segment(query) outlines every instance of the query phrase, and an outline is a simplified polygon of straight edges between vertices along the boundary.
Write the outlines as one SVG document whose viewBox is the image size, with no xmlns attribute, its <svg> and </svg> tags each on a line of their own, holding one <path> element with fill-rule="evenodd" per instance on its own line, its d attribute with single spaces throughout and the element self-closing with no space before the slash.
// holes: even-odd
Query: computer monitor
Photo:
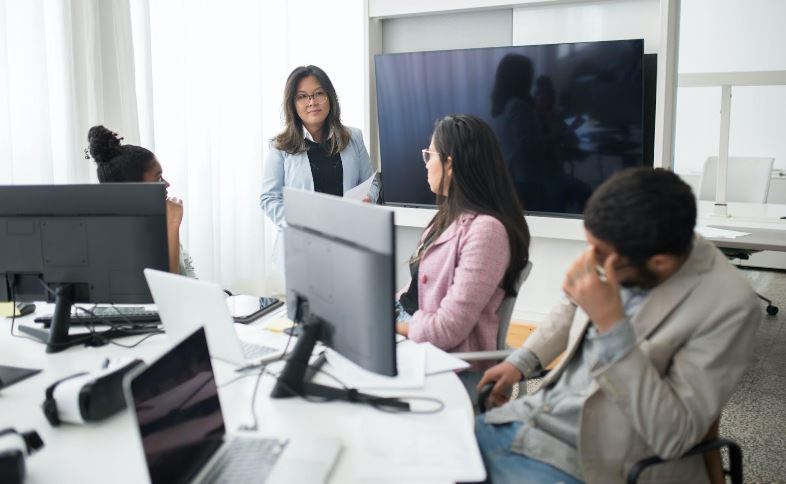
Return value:
<svg viewBox="0 0 786 484">
<path fill-rule="evenodd" d="M 353 362 L 370 371 L 389 376 L 397 375 L 394 310 L 395 274 L 394 213 L 389 209 L 327 195 L 286 187 L 284 191 L 284 211 L 286 223 L 284 230 L 285 268 L 288 318 L 302 325 L 302 332 L 271 396 L 281 398 L 303 393 L 339 398 L 334 391 L 304 381 L 308 364 L 315 342 L 319 340 Z"/>
<path fill-rule="evenodd" d="M 151 303 L 152 299 L 143 274 L 143 268 L 169 270 L 166 222 L 165 185 L 158 183 L 112 183 L 114 184 L 0 186 L 0 301 L 45 301 L 56 302 L 50 331 L 21 326 L 19 330 L 47 342 L 47 352 L 57 352 L 86 340 L 85 335 L 68 335 L 70 311 L 72 303 Z"/>
</svg>

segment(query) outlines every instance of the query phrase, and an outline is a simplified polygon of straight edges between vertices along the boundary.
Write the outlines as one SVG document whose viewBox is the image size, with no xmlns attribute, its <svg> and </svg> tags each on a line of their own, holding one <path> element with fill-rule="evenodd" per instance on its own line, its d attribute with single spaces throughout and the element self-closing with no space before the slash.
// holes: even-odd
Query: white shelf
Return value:
<svg viewBox="0 0 786 484">
<path fill-rule="evenodd" d="M 526 220 L 530 230 L 531 237 L 584 241 L 584 233 L 582 219 L 578 218 L 571 218 L 536 216 L 527 216 Z M 436 213 L 435 209 L 405 207 L 394 207 L 395 225 L 403 227 L 425 228 L 428 223 Z"/>
</svg>

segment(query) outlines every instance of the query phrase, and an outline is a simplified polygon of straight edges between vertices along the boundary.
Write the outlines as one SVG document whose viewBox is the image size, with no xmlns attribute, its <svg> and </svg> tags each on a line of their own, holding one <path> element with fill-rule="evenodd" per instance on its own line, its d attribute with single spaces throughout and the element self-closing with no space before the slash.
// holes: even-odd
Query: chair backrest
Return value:
<svg viewBox="0 0 786 484">
<path fill-rule="evenodd" d="M 512 314 L 519 290 L 529 275 L 532 268 L 532 262 L 528 261 L 518 276 L 515 287 L 516 291 L 516 295 L 512 296 L 505 296 L 497 311 L 497 315 L 499 320 L 499 326 L 497 338 L 497 350 L 507 349 L 506 340 Z"/>
<path fill-rule="evenodd" d="M 730 202 L 740 202 L 765 203 L 767 199 L 774 157 L 729 157 L 728 161 L 727 184 L 727 195 L 726 200 Z M 699 200 L 716 200 L 716 178 L 718 163 L 718 156 L 711 156 L 706 159 L 700 181 Z"/>
</svg>

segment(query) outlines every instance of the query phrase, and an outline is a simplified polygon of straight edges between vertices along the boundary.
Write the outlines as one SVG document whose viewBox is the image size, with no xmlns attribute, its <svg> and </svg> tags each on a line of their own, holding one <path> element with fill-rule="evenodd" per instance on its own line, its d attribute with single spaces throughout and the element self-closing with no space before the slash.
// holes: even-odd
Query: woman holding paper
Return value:
<svg viewBox="0 0 786 484">
<path fill-rule="evenodd" d="M 271 140 L 269 152 L 265 163 L 260 204 L 266 214 L 278 228 L 273 257 L 274 264 L 283 270 L 283 245 L 281 241 L 281 231 L 284 220 L 283 186 L 288 186 L 340 196 L 372 177 L 373 173 L 369 156 L 359 129 L 345 126 L 341 123 L 339 101 L 332 83 L 326 73 L 316 65 L 296 67 L 288 77 L 285 87 L 283 105 L 285 120 L 284 130 Z M 378 184 L 373 182 L 362 200 L 375 203 L 378 193 Z"/>
<path fill-rule="evenodd" d="M 494 134 L 489 126 L 479 118 L 467 115 L 446 116 L 437 123 L 429 147 L 423 150 L 423 159 L 426 166 L 428 184 L 437 197 L 438 211 L 424 231 L 419 245 L 410 259 L 411 280 L 398 295 L 396 330 L 416 342 L 429 342 L 447 352 L 495 350 L 499 325 L 497 311 L 504 298 L 517 295 L 516 281 L 528 261 L 529 231 L 509 173 Z M 473 364 L 470 370 L 458 374 L 471 396 L 483 370 L 491 364 Z"/>
</svg>

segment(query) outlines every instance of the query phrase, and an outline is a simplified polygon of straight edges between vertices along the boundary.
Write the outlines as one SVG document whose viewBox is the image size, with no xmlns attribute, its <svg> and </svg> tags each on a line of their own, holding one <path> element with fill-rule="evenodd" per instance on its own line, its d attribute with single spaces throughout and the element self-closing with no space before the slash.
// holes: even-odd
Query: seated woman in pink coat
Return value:
<svg viewBox="0 0 786 484">
<path fill-rule="evenodd" d="M 428 184 L 437 197 L 438 211 L 425 230 L 420 243 L 410 260 L 411 281 L 398 295 L 396 331 L 417 342 L 429 342 L 448 352 L 495 350 L 499 324 L 496 312 L 505 296 L 516 294 L 515 281 L 528 260 L 529 231 L 509 173 L 493 132 L 483 120 L 469 115 L 452 115 L 438 121 L 428 149 L 423 150 L 423 159 L 426 165 Z M 488 365 L 476 364 L 458 375 L 472 395 L 480 376 Z"/>
</svg>

